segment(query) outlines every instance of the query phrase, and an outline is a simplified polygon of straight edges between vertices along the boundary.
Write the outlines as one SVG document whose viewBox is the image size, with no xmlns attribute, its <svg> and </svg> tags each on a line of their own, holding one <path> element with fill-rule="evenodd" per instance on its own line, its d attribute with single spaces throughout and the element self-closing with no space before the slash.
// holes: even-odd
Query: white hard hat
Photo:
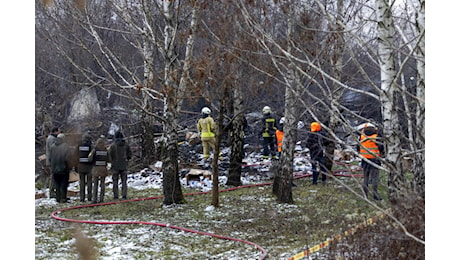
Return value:
<svg viewBox="0 0 460 260">
<path fill-rule="evenodd" d="M 298 129 L 300 129 L 304 127 L 306 125 L 302 122 L 304 121 L 298 121 L 297 128 Z"/>
<path fill-rule="evenodd" d="M 271 113 L 271 108 L 269 106 L 265 106 L 263 109 L 263 114 Z"/>
<path fill-rule="evenodd" d="M 210 114 L 211 112 L 211 110 L 207 107 L 203 107 L 201 111 L 203 114 Z"/>
<path fill-rule="evenodd" d="M 365 128 L 367 127 L 371 127 L 375 128 L 377 127 L 373 124 L 369 122 L 365 122 L 367 123 L 364 123 L 356 127 L 357 130 L 360 131 Z"/>
<path fill-rule="evenodd" d="M 282 123 L 283 125 L 285 121 L 285 117 L 281 117 L 279 121 L 280 126 Z"/>
</svg>

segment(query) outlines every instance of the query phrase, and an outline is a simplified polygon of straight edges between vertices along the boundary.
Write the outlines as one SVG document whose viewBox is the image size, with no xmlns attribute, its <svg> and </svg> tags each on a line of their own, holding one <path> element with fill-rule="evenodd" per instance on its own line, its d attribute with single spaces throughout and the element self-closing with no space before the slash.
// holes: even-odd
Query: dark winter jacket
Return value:
<svg viewBox="0 0 460 260">
<path fill-rule="evenodd" d="M 132 155 L 131 150 L 128 144 L 123 137 L 120 137 L 116 138 L 114 143 L 112 143 L 109 149 L 109 160 L 111 163 L 111 168 L 116 171 L 122 171 L 127 170 L 128 165 L 128 161 L 131 159 Z"/>
<path fill-rule="evenodd" d="M 309 133 L 307 137 L 306 144 L 306 145 L 310 152 L 310 156 L 312 160 L 317 160 L 320 158 L 324 156 L 323 151 L 324 151 L 326 146 L 329 145 L 330 141 L 325 138 L 322 130 L 318 131 Z"/>
<path fill-rule="evenodd" d="M 71 151 L 67 143 L 65 143 L 63 138 L 57 138 L 56 137 L 55 142 L 51 147 L 50 152 L 50 160 L 51 172 L 54 174 L 67 174 L 70 172 L 71 166 Z"/>
<path fill-rule="evenodd" d="M 89 156 L 90 160 L 91 160 L 93 165 L 92 169 L 92 173 L 93 177 L 105 177 L 109 175 L 107 170 L 108 152 L 105 146 L 105 138 L 99 138 L 96 142 L 95 146 L 92 150 Z"/>
<path fill-rule="evenodd" d="M 88 135 L 83 135 L 82 140 L 76 148 L 76 152 L 79 159 L 77 167 L 77 171 L 80 173 L 88 173 L 90 172 L 92 167 L 92 163 L 89 159 L 89 155 L 93 147 L 92 146 L 91 137 Z"/>
<path fill-rule="evenodd" d="M 269 113 L 268 114 L 264 114 L 264 115 L 260 123 L 260 133 L 262 136 L 263 137 L 274 137 L 275 135 L 275 133 L 278 128 L 278 126 L 276 118 Z"/>
<path fill-rule="evenodd" d="M 46 156 L 46 166 L 50 166 L 51 165 L 50 160 L 50 154 L 51 148 L 55 143 L 57 136 L 56 134 L 51 134 L 47 137 L 46 142 L 45 152 Z"/>
</svg>

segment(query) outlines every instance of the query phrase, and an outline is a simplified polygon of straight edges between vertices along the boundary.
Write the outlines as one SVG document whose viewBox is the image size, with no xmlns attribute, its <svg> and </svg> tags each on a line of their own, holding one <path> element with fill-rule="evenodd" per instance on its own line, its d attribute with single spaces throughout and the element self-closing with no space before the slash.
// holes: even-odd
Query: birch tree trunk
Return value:
<svg viewBox="0 0 460 260">
<path fill-rule="evenodd" d="M 401 131 L 397 112 L 397 92 L 395 62 L 393 40 L 393 35 L 394 27 L 392 19 L 392 13 L 388 1 L 384 0 L 376 0 L 378 40 L 378 58 L 380 66 L 381 84 L 381 92 L 380 96 L 383 124 L 383 131 L 386 150 L 385 155 L 387 163 L 388 171 L 389 200 L 393 202 L 398 200 L 406 190 L 404 187 L 404 177 L 402 168 L 401 147 L 401 143 L 399 135 Z"/>
<path fill-rule="evenodd" d="M 194 6 L 192 12 L 190 36 L 189 34 L 186 45 L 185 58 L 183 62 L 182 68 L 177 56 L 177 35 L 178 21 L 175 15 L 176 6 L 174 1 L 163 1 L 163 10 L 166 23 L 164 32 L 165 40 L 164 44 L 165 53 L 164 85 L 166 100 L 165 98 L 164 113 L 165 119 L 164 124 L 165 140 L 165 149 L 166 149 L 163 172 L 163 187 L 164 199 L 163 204 L 167 205 L 175 203 L 184 203 L 184 197 L 182 193 L 179 175 L 179 168 L 178 161 L 179 157 L 178 140 L 179 113 L 189 78 L 189 70 L 191 66 L 192 53 L 197 25 L 197 10 L 198 6 Z M 180 76 L 179 71 L 184 71 Z"/>
<path fill-rule="evenodd" d="M 422 36 L 416 50 L 417 70 L 416 93 L 418 100 L 416 110 L 416 143 L 417 151 L 414 157 L 413 167 L 415 190 L 420 196 L 425 197 L 425 169 L 424 165 L 425 159 L 425 60 L 425 42 L 424 38 L 425 32 L 425 0 L 419 0 L 418 5 L 418 9 L 416 23 L 417 33 Z"/>
<path fill-rule="evenodd" d="M 297 137 L 297 124 L 298 120 L 297 105 L 298 107 L 297 99 L 298 101 L 301 86 L 295 79 L 295 73 L 293 67 L 292 61 L 287 65 L 288 70 L 285 78 L 286 84 L 285 101 L 284 118 L 285 116 L 284 135 L 282 145 L 282 150 L 280 158 L 280 163 L 278 168 L 275 172 L 275 177 L 273 187 L 273 193 L 277 196 L 277 200 L 282 203 L 293 203 L 292 187 L 293 177 L 293 170 L 294 150 Z M 290 38 L 292 34 L 293 26 L 293 22 L 291 16 L 289 16 L 288 21 L 287 37 Z M 288 52 L 292 51 L 290 45 L 288 47 Z M 290 10 L 292 11 L 292 6 Z"/>
<path fill-rule="evenodd" d="M 332 39 L 332 51 L 333 51 L 331 60 L 332 68 L 332 73 L 335 78 L 340 80 L 342 79 L 343 63 L 343 55 L 345 47 L 344 38 L 344 23 L 343 19 L 344 11 L 344 5 L 343 0 L 337 0 L 336 4 L 337 14 L 334 18 L 336 19 L 329 22 L 333 24 L 332 28 L 333 34 L 331 35 Z M 340 105 L 340 99 L 342 96 L 344 89 L 339 86 L 336 82 L 332 82 L 332 88 L 330 92 L 331 98 L 329 114 L 329 127 L 331 132 L 335 133 L 340 121 L 338 117 L 340 113 L 339 109 Z M 331 169 L 333 164 L 335 145 L 335 141 L 331 139 L 329 145 L 325 149 L 325 161 L 324 163 L 327 169 Z M 332 172 L 328 173 L 332 175 Z"/>
<path fill-rule="evenodd" d="M 142 160 L 145 165 L 149 165 L 154 159 L 156 151 L 155 148 L 153 126 L 153 117 L 144 111 L 153 111 L 154 108 L 153 101 L 145 92 L 142 92 L 142 108 L 141 112 L 142 126 L 141 124 L 142 132 L 142 137 L 141 142 L 142 150 Z M 143 85 L 145 88 L 152 89 L 154 88 L 154 81 L 155 77 L 153 69 L 155 60 L 153 54 L 154 51 L 152 41 L 147 38 L 148 34 L 143 36 L 143 40 L 144 46 L 143 45 L 144 67 L 144 80 Z M 150 3 L 144 3 L 149 6 L 148 10 L 150 10 Z M 147 28 L 144 28 L 145 31 L 148 31 Z"/>
</svg>

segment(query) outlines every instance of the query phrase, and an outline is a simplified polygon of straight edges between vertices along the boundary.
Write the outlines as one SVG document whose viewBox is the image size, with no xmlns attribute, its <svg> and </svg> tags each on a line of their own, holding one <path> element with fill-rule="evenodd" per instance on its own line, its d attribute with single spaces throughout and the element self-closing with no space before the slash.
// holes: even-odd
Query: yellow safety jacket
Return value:
<svg viewBox="0 0 460 260">
<path fill-rule="evenodd" d="M 213 137 L 215 137 L 214 130 L 215 132 L 215 123 L 211 116 L 210 118 L 209 116 L 205 118 L 200 118 L 197 124 L 197 128 L 200 133 L 202 138 Z"/>
<path fill-rule="evenodd" d="M 360 137 L 360 145 L 361 143 L 360 152 L 361 156 L 365 158 L 370 159 L 375 158 L 380 156 L 380 152 L 376 141 L 377 139 L 377 134 L 372 134 L 374 135 L 367 136 L 363 133 Z"/>
<path fill-rule="evenodd" d="M 273 118 L 266 118 L 264 119 L 265 127 L 262 136 L 265 137 L 273 137 L 277 129 L 275 125 L 275 119 Z"/>
</svg>

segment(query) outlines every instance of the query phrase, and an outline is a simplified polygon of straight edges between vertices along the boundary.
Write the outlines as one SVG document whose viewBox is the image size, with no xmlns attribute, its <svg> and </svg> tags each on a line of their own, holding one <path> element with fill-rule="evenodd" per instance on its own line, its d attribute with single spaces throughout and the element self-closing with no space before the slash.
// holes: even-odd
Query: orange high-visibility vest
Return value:
<svg viewBox="0 0 460 260">
<path fill-rule="evenodd" d="M 281 130 L 276 130 L 276 134 L 277 146 L 278 152 L 281 152 L 282 150 L 282 141 L 284 136 L 284 132 L 280 131 Z"/>
<path fill-rule="evenodd" d="M 360 137 L 360 145 L 361 143 L 360 154 L 365 158 L 370 159 L 375 158 L 380 156 L 380 152 L 378 146 L 376 142 L 377 138 L 377 134 L 375 134 L 368 136 L 367 136 L 363 134 Z"/>
</svg>

